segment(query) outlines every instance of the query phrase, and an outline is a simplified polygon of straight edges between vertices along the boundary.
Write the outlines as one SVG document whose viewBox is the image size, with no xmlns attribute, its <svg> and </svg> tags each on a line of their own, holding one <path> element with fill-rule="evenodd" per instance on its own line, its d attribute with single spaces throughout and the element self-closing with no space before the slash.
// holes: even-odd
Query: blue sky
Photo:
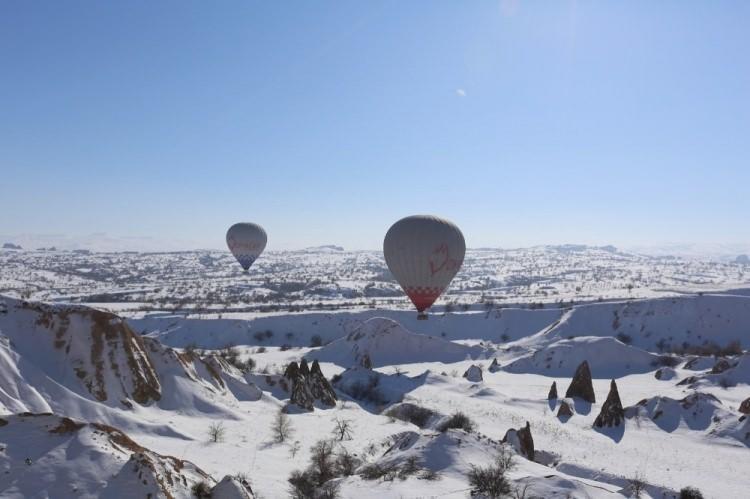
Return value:
<svg viewBox="0 0 750 499">
<path fill-rule="evenodd" d="M 750 2 L 493 1 L 261 2 L 61 2 L 0 2 L 0 234 L 42 234 L 143 236 L 205 247 L 222 247 L 226 228 L 236 221 L 256 221 L 268 229 L 270 249 L 333 243 L 352 248 L 379 248 L 390 223 L 410 213 L 435 213 L 460 225 L 470 246 L 518 246 L 564 242 L 628 245 L 748 241 L 750 193 Z"/>
</svg>

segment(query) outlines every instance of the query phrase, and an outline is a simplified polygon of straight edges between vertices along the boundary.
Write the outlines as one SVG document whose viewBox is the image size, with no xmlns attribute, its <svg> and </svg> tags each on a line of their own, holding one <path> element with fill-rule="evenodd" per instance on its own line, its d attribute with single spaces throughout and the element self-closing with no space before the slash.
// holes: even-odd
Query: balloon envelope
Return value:
<svg viewBox="0 0 750 499">
<path fill-rule="evenodd" d="M 424 215 L 417 215 L 404 218 L 395 223 L 387 232 L 384 242 L 384 256 L 389 269 L 420 313 L 431 306 L 447 287 L 462 265 L 465 254 L 465 242 L 461 231 L 452 222 L 432 216 Z"/>
<path fill-rule="evenodd" d="M 236 223 L 229 228 L 226 237 L 227 244 L 230 250 L 246 272 L 263 251 L 267 242 L 267 235 L 264 229 L 259 225 L 252 223 Z"/>
</svg>

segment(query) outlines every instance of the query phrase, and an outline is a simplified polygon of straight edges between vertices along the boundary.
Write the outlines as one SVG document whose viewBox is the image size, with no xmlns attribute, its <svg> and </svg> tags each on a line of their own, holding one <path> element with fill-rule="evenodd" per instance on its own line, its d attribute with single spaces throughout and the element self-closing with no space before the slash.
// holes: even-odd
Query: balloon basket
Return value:
<svg viewBox="0 0 750 499">
<path fill-rule="evenodd" d="M 420 312 L 419 314 L 418 312 L 417 320 L 428 320 L 428 315 L 424 312 Z"/>
</svg>

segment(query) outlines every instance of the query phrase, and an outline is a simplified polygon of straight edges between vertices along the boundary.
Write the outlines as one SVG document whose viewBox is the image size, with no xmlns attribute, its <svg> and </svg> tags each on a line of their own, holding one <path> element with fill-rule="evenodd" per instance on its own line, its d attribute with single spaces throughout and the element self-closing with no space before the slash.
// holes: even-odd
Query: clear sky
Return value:
<svg viewBox="0 0 750 499">
<path fill-rule="evenodd" d="M 384 1 L 296 2 L 207 1 L 50 2 L 0 1 L 0 234 L 92 234 L 188 241 L 203 247 L 223 247 L 225 228 L 237 221 L 254 221 L 267 228 L 270 249 L 332 243 L 351 248 L 379 248 L 390 224 L 406 214 L 431 213 L 454 220 L 463 230 L 469 246 L 521 246 L 546 243 L 632 244 L 748 242 L 750 203 L 750 1 Z"/>
</svg>

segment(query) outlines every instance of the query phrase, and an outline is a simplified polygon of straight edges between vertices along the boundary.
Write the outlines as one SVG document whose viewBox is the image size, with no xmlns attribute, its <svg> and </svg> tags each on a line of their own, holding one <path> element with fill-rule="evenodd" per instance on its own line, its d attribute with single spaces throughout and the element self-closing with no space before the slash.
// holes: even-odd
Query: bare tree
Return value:
<svg viewBox="0 0 750 499">
<path fill-rule="evenodd" d="M 293 433 L 293 428 L 289 416 L 280 408 L 273 420 L 271 429 L 275 440 L 278 443 L 284 443 Z"/>
<path fill-rule="evenodd" d="M 336 425 L 332 432 L 338 439 L 339 441 L 348 440 L 352 440 L 352 425 L 350 420 L 342 419 L 337 418 L 335 421 Z"/>
<path fill-rule="evenodd" d="M 639 471 L 633 477 L 628 480 L 628 489 L 631 497 L 636 498 L 640 498 L 645 490 L 646 486 L 646 483 L 643 476 Z"/>
<path fill-rule="evenodd" d="M 293 458 L 294 458 L 301 448 L 301 444 L 298 440 L 293 442 L 290 446 L 290 453 L 292 457 Z"/>
<path fill-rule="evenodd" d="M 222 442 L 224 439 L 226 433 L 226 429 L 221 421 L 216 423 L 212 423 L 209 427 L 208 433 L 211 441 L 215 443 Z"/>
</svg>

